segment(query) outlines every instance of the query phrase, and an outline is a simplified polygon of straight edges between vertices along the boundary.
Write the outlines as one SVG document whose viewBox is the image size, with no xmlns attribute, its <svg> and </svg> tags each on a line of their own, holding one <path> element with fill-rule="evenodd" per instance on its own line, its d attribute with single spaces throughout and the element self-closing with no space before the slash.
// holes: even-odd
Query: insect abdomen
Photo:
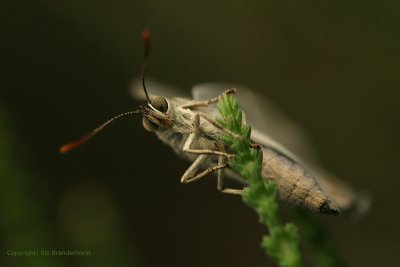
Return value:
<svg viewBox="0 0 400 267">
<path fill-rule="evenodd" d="M 263 148 L 263 168 L 262 175 L 264 180 L 274 180 L 278 187 L 281 200 L 291 205 L 297 206 L 319 213 L 334 214 L 338 214 L 339 210 L 336 206 L 322 190 L 313 177 L 301 164 L 297 163 L 285 156 L 269 148 Z"/>
</svg>

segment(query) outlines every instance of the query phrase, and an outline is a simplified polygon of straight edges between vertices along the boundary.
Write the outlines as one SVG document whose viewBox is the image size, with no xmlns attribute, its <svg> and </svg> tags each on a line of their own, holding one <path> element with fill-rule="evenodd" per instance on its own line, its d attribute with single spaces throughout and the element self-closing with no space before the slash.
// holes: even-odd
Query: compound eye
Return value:
<svg viewBox="0 0 400 267">
<path fill-rule="evenodd" d="M 143 122 L 142 120 L 143 126 L 147 131 L 156 131 L 159 127 L 160 126 L 155 123 L 151 121 L 145 117 L 143 117 Z"/>
<path fill-rule="evenodd" d="M 168 103 L 165 98 L 161 97 L 153 97 L 155 98 L 151 99 L 151 104 L 154 108 L 163 113 L 166 113 L 168 109 Z"/>
</svg>

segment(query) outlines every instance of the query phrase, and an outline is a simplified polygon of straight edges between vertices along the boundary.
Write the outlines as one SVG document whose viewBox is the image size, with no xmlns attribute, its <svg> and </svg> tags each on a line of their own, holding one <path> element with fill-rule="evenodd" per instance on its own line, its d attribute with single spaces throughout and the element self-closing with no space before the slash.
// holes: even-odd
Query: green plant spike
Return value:
<svg viewBox="0 0 400 267">
<path fill-rule="evenodd" d="M 235 157 L 228 162 L 233 170 L 243 176 L 249 184 L 245 189 L 242 195 L 243 201 L 257 212 L 260 218 L 260 222 L 267 226 L 270 234 L 263 237 L 261 245 L 265 252 L 277 262 L 282 267 L 301 267 L 300 241 L 297 228 L 293 223 L 283 224 L 279 217 L 278 210 L 279 206 L 278 201 L 279 192 L 275 183 L 271 181 L 265 182 L 262 178 L 261 173 L 263 156 L 262 151 L 250 147 L 250 143 L 251 127 L 242 123 L 242 112 L 239 108 L 238 100 L 229 94 L 221 98 L 217 105 L 221 116 L 217 121 L 224 128 L 240 136 L 242 138 L 236 138 L 229 136 L 224 136 L 224 141 L 230 148 L 235 153 Z"/>
</svg>

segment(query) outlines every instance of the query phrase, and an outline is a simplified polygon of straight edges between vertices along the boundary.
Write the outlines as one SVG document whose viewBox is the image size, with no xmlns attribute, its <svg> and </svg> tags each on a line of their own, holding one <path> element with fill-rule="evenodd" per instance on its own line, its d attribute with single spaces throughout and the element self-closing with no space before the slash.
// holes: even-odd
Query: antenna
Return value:
<svg viewBox="0 0 400 267">
<path fill-rule="evenodd" d="M 138 110 L 126 112 L 118 115 L 110 119 L 91 131 L 87 134 L 75 141 L 65 144 L 59 148 L 59 153 L 63 154 L 67 153 L 84 144 L 95 135 L 106 127 L 112 122 L 122 117 L 139 113 L 141 113 L 141 109 Z M 142 84 L 149 106 L 152 107 L 149 96 L 146 89 L 145 84 L 145 76 L 146 68 L 150 47 L 150 31 L 144 30 L 141 35 L 144 46 L 144 61 L 142 67 Z"/>
<path fill-rule="evenodd" d="M 59 148 L 59 153 L 63 154 L 67 153 L 84 144 L 85 143 L 95 135 L 106 127 L 112 122 L 124 116 L 136 114 L 141 112 L 140 110 L 137 110 L 133 111 L 125 112 L 115 116 L 112 118 L 108 120 L 79 139 L 75 141 L 65 144 Z"/>
<path fill-rule="evenodd" d="M 151 105 L 150 99 L 145 85 L 145 75 L 148 58 L 150 47 L 150 41 L 151 35 L 149 30 L 144 30 L 141 35 L 144 46 L 144 61 L 142 67 L 141 76 L 142 82 L 142 86 L 144 90 L 147 100 L 149 105 Z"/>
</svg>

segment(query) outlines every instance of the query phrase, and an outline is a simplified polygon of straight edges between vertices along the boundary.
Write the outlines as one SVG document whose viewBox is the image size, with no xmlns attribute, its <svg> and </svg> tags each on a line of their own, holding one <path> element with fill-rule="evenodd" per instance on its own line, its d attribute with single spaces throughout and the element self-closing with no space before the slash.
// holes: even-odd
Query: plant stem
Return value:
<svg viewBox="0 0 400 267">
<path fill-rule="evenodd" d="M 218 123 L 225 128 L 241 137 L 242 138 L 235 138 L 228 135 L 224 136 L 224 141 L 230 148 L 235 153 L 235 157 L 228 162 L 231 168 L 245 178 L 249 184 L 245 189 L 242 195 L 243 201 L 257 212 L 260 218 L 260 222 L 267 226 L 270 234 L 263 237 L 261 245 L 267 254 L 271 257 L 283 267 L 301 267 L 300 242 L 297 227 L 292 223 L 283 224 L 279 217 L 278 210 L 279 206 L 278 201 L 278 196 L 279 192 L 275 183 L 271 181 L 265 182 L 261 176 L 263 153 L 258 149 L 251 148 L 250 141 L 251 127 L 242 123 L 242 112 L 239 108 L 238 101 L 233 96 L 227 95 L 222 97 L 218 103 L 218 108 L 222 118 L 218 119 Z"/>
</svg>

